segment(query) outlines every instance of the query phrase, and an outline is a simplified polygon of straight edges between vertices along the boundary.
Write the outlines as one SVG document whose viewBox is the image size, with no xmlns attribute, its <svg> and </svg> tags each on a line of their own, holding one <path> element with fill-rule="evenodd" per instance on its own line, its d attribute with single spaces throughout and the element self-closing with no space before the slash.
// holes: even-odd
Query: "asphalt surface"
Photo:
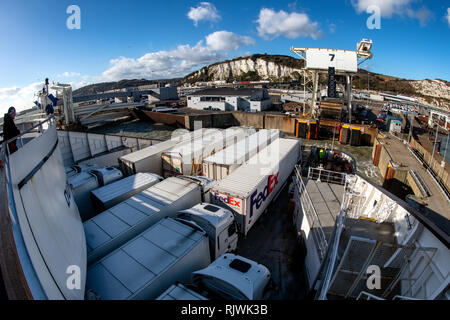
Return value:
<svg viewBox="0 0 450 320">
<path fill-rule="evenodd" d="M 257 262 L 267 267 L 271 273 L 273 284 L 273 288 L 266 297 L 270 300 L 301 300 L 306 298 L 307 290 L 306 273 L 304 267 L 304 254 L 296 238 L 296 235 L 292 220 L 292 213 L 289 209 L 289 201 L 291 197 L 288 193 L 288 185 L 290 181 L 281 192 L 277 200 L 273 202 L 266 213 L 262 215 L 252 228 L 247 235 L 246 240 L 241 236 L 239 240 L 237 254 Z"/>
</svg>

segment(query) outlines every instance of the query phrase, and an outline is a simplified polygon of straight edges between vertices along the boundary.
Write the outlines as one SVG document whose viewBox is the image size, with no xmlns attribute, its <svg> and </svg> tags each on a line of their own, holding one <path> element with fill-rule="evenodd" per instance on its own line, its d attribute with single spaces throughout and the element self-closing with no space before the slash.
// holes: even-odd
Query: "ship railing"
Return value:
<svg viewBox="0 0 450 320">
<path fill-rule="evenodd" d="M 323 182 L 336 184 L 341 185 L 345 185 L 346 177 L 346 173 L 337 172 L 323 169 L 324 168 L 317 168 L 309 167 L 308 175 L 308 179 L 315 180 Z"/>
<path fill-rule="evenodd" d="M 380 270 L 380 277 L 383 287 L 378 288 L 371 294 L 383 299 L 394 299 L 396 295 L 398 299 L 413 299 L 421 287 L 426 286 L 426 282 L 431 270 L 436 268 L 430 268 L 437 249 L 429 247 L 425 248 L 413 245 L 407 246 L 351 236 L 341 257 L 337 257 L 338 242 L 333 242 L 331 258 L 327 261 L 326 272 L 320 294 L 319 299 L 324 300 L 330 295 L 360 299 L 367 298 L 364 292 L 367 287 L 367 274 L 369 266 L 378 266 Z M 438 294 L 432 293 L 425 298 L 432 299 Z M 445 276 L 441 275 L 440 279 L 445 284 Z M 435 292 L 440 293 L 443 289 L 439 289 Z M 341 241 L 336 237 L 334 241 Z"/>
<path fill-rule="evenodd" d="M 336 225 L 334 235 L 330 243 L 331 246 L 330 251 L 329 260 L 327 263 L 321 287 L 320 292 L 318 292 L 318 300 L 327 300 L 327 295 L 337 263 L 338 259 L 338 252 L 340 239 L 344 228 L 346 218 L 348 211 L 349 205 L 351 201 L 351 194 L 344 192 L 343 198 L 339 215 L 336 220 Z"/>
<path fill-rule="evenodd" d="M 295 171 L 296 179 L 294 179 L 298 192 L 302 208 L 303 211 L 308 221 L 310 228 L 312 234 L 314 238 L 314 241 L 319 251 L 320 259 L 323 260 L 326 254 L 327 249 L 328 245 L 324 231 L 317 213 L 310 197 L 308 193 L 301 174 L 301 168 L 297 165 Z"/>
<path fill-rule="evenodd" d="M 56 116 L 52 115 L 50 117 L 34 125 L 18 135 L 5 141 L 2 141 L 1 148 L 1 158 L 4 162 L 11 154 L 9 146 L 9 143 L 15 141 L 20 141 L 20 145 L 16 146 L 19 148 L 23 147 L 24 143 L 23 139 L 24 135 L 34 132 L 42 133 L 44 131 L 43 126 L 44 124 L 48 123 L 49 126 L 53 124 L 55 124 L 55 117 Z"/>
</svg>

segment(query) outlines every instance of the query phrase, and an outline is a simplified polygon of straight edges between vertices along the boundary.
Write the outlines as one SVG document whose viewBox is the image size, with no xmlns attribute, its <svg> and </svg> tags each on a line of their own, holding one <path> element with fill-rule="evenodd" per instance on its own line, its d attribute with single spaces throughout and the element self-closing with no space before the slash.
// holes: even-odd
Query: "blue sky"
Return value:
<svg viewBox="0 0 450 320">
<path fill-rule="evenodd" d="M 438 78 L 450 81 L 450 68 L 448 60 L 450 49 L 450 21 L 448 15 L 450 2 L 441 0 L 385 0 L 299 1 L 187 1 L 51 0 L 47 1 L 29 0 L 1 0 L 0 5 L 0 37 L 2 44 L 0 52 L 0 112 L 14 104 L 19 108 L 31 106 L 34 91 L 40 88 L 40 84 L 46 76 L 52 81 L 71 83 L 76 88 L 89 83 L 119 80 L 125 78 L 142 78 L 155 79 L 182 76 L 205 65 L 222 60 L 255 53 L 293 55 L 290 51 L 290 46 L 320 47 L 354 50 L 360 38 L 372 38 L 374 58 L 363 65 L 371 71 L 410 79 Z M 70 5 L 78 5 L 81 11 L 81 29 L 68 30 L 66 23 L 70 15 L 65 12 Z M 370 15 L 365 9 L 372 4 L 377 5 L 381 13 L 381 29 L 368 30 L 366 23 Z"/>
</svg>

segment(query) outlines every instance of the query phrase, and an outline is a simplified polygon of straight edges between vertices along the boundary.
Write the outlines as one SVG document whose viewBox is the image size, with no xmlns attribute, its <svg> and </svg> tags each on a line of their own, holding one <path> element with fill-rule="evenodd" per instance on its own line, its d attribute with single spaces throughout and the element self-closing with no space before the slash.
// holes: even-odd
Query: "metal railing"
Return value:
<svg viewBox="0 0 450 320">
<path fill-rule="evenodd" d="M 408 149 L 416 159 L 419 163 L 420 163 L 425 167 L 427 172 L 428 172 L 439 188 L 449 204 L 450 202 L 450 192 L 437 175 L 425 161 L 422 156 L 418 151 L 408 146 Z"/>
<path fill-rule="evenodd" d="M 412 169 L 409 170 L 409 171 L 413 179 L 416 183 L 420 190 L 424 198 L 429 197 L 432 195 L 430 191 L 423 181 L 419 174 L 415 171 Z"/>
<path fill-rule="evenodd" d="M 319 300 L 327 300 L 327 293 L 333 276 L 333 272 L 337 263 L 339 245 L 342 232 L 344 228 L 346 217 L 348 212 L 348 208 L 350 203 L 351 196 L 349 197 L 346 192 L 344 192 L 343 199 L 340 212 L 338 217 L 336 221 L 336 227 L 334 237 L 331 241 L 332 246 L 331 250 L 330 259 L 327 264 L 325 275 L 324 279 L 322 283 L 322 287 L 318 296 Z"/>
<path fill-rule="evenodd" d="M 16 136 L 5 141 L 2 141 L 1 154 L 0 159 L 4 161 L 10 156 L 9 143 L 15 141 L 15 140 L 19 140 L 21 145 L 20 147 L 24 146 L 23 140 L 23 136 L 26 134 L 33 132 L 37 128 L 38 128 L 38 132 L 42 133 L 44 131 L 43 128 L 43 124 L 49 122 L 49 126 L 55 122 L 55 118 L 53 114 L 50 117 L 43 121 L 42 121 Z"/>
<path fill-rule="evenodd" d="M 328 245 L 324 231 L 319 218 L 313 204 L 311 199 L 307 191 L 301 175 L 301 168 L 297 165 L 295 169 L 296 179 L 293 180 L 297 187 L 302 208 L 302 210 L 308 221 L 312 235 L 313 235 L 315 244 L 319 250 L 320 258 L 322 261 L 325 256 L 327 249 Z"/>
<path fill-rule="evenodd" d="M 308 175 L 308 179 L 315 180 L 323 182 L 336 184 L 341 185 L 345 185 L 346 178 L 346 174 L 338 172 L 326 170 L 321 168 L 317 168 L 309 167 Z"/>
</svg>

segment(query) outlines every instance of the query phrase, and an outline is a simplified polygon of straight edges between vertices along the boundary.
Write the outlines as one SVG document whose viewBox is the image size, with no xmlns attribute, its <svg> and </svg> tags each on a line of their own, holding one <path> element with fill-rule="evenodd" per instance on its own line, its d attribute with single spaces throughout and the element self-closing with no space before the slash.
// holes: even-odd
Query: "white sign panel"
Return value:
<svg viewBox="0 0 450 320">
<path fill-rule="evenodd" d="M 336 71 L 357 72 L 357 53 L 354 51 L 348 51 L 328 49 L 306 49 L 306 65 L 307 69 L 321 69 L 328 70 L 329 67 L 334 67 Z"/>
</svg>

